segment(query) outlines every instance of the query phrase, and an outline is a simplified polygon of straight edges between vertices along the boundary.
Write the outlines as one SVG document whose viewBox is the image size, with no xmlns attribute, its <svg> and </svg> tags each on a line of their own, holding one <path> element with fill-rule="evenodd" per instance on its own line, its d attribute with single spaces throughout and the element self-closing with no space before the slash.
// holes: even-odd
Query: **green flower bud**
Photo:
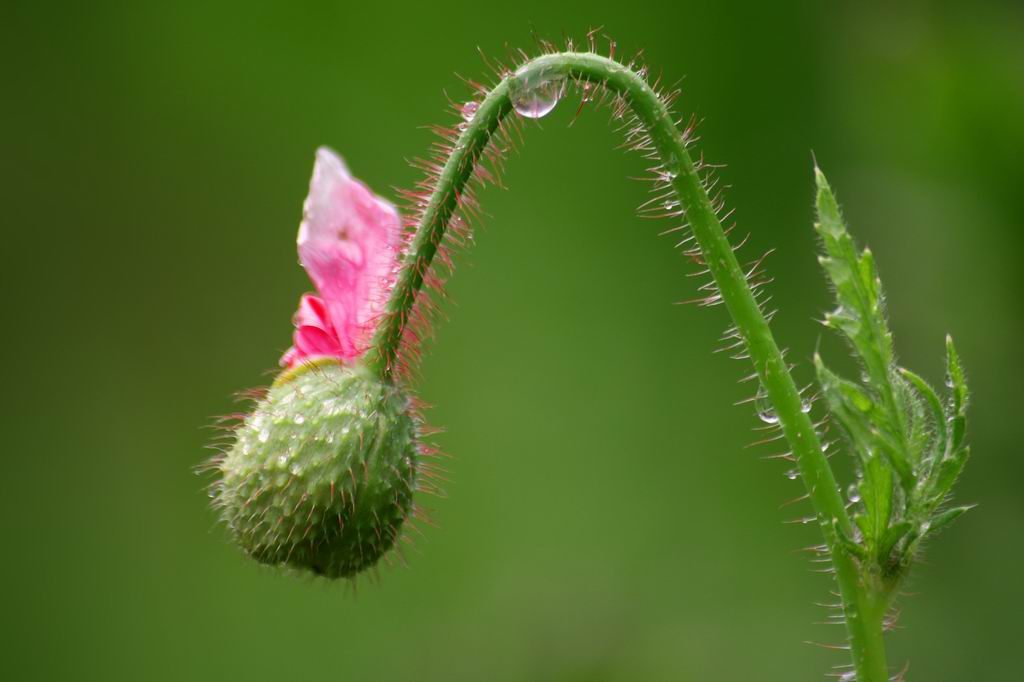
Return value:
<svg viewBox="0 0 1024 682">
<path fill-rule="evenodd" d="M 284 373 L 237 430 L 235 444 L 218 465 L 222 478 L 214 486 L 215 502 L 237 543 L 259 562 L 302 568 L 329 578 L 350 577 L 375 564 L 397 541 L 403 523 L 412 510 L 417 474 L 417 421 L 411 413 L 409 398 L 398 387 L 382 381 L 360 365 L 342 365 L 326 358 Z"/>
</svg>

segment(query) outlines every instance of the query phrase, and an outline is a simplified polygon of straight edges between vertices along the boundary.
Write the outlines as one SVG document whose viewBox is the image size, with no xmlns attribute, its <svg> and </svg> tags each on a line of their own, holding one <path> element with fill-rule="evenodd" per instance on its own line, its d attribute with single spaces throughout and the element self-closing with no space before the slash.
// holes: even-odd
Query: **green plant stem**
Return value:
<svg viewBox="0 0 1024 682">
<path fill-rule="evenodd" d="M 621 96 L 645 127 L 668 175 L 720 294 L 747 347 L 752 362 L 789 443 L 829 549 L 841 597 L 858 682 L 882 682 L 888 679 L 880 613 L 885 614 L 854 559 L 840 540 L 839 532 L 850 538 L 852 529 L 845 505 L 811 419 L 801 408 L 801 397 L 755 297 L 729 243 L 679 130 L 662 100 L 640 75 L 614 60 L 590 53 L 560 53 L 545 55 L 529 61 L 490 90 L 461 136 L 443 169 L 413 237 L 382 322 L 371 344 L 377 353 L 369 357 L 370 366 L 385 378 L 391 378 L 404 327 L 424 278 L 476 163 L 504 117 L 514 110 L 509 93 L 522 82 L 534 82 L 556 76 L 587 81 Z"/>
</svg>

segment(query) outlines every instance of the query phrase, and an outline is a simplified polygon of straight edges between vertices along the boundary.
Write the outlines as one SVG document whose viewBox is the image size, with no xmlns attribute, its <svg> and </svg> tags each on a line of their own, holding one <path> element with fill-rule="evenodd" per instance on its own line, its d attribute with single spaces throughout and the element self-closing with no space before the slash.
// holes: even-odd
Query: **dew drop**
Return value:
<svg viewBox="0 0 1024 682">
<path fill-rule="evenodd" d="M 787 471 L 785 475 L 787 479 L 792 480 L 796 480 L 799 476 L 799 471 L 795 468 Z"/>
<path fill-rule="evenodd" d="M 779 423 L 779 419 L 762 387 L 758 393 L 755 400 L 755 405 L 758 416 L 764 424 L 774 425 Z"/>
<path fill-rule="evenodd" d="M 529 71 L 519 77 L 514 85 L 510 96 L 515 110 L 520 116 L 532 119 L 539 119 L 550 113 L 555 107 L 564 94 L 566 87 L 566 80 L 563 74 L 549 74 L 542 70 L 536 73 Z"/>
<path fill-rule="evenodd" d="M 671 211 L 676 209 L 680 207 L 680 202 L 675 200 L 669 200 L 665 201 L 663 205 L 665 209 Z"/>
<path fill-rule="evenodd" d="M 861 499 L 859 488 L 856 484 L 850 484 L 847 491 L 847 495 L 850 502 L 855 503 L 859 502 Z"/>
<path fill-rule="evenodd" d="M 463 120 L 467 123 L 471 122 L 479 108 L 479 103 L 471 100 L 466 102 L 461 109 L 461 113 Z"/>
</svg>

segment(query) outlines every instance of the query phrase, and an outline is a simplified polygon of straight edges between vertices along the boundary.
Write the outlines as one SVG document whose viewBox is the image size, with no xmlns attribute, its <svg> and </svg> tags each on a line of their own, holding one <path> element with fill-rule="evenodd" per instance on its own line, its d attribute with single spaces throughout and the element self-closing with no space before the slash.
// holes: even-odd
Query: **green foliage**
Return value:
<svg viewBox="0 0 1024 682">
<path fill-rule="evenodd" d="M 689 137 L 677 129 L 669 107 L 672 97 L 659 94 L 639 71 L 598 54 L 553 51 L 525 62 L 485 92 L 470 120 L 451 133 L 421 186 L 429 189 L 429 200 L 417 203 L 414 232 L 403 265 L 371 345 L 375 351 L 368 368 L 386 381 L 400 364 L 405 328 L 432 262 L 446 238 L 446 230 L 474 185 L 475 171 L 492 150 L 492 136 L 507 132 L 502 122 L 513 113 L 536 119 L 561 95 L 563 80 L 599 90 L 599 100 L 610 100 L 614 116 L 625 119 L 627 146 L 657 160 L 655 189 L 673 218 L 684 216 L 696 246 L 686 253 L 704 262 L 714 282 L 704 288 L 713 292 L 705 301 L 724 303 L 732 318 L 739 344 L 744 345 L 761 384 L 755 401 L 772 405 L 761 418 L 782 429 L 822 529 L 840 595 L 855 675 L 864 682 L 889 680 L 883 637 L 885 610 L 920 540 L 963 511 L 938 512 L 967 455 L 961 444 L 966 391 L 954 352 L 949 352 L 953 392 L 948 408 L 895 366 L 891 335 L 885 323 L 881 286 L 870 251 L 857 252 L 824 177 L 818 171 L 818 229 L 827 250 L 821 261 L 834 286 L 840 304 L 825 320 L 849 339 L 865 373 L 860 382 L 846 380 L 829 371 L 818 357 L 814 362 L 830 410 L 849 437 L 859 464 L 860 479 L 854 490 L 855 513 L 852 521 L 816 431 L 755 292 L 760 285 L 738 263 L 719 218 L 722 203 L 709 197 L 707 180 L 688 152 Z"/>
<path fill-rule="evenodd" d="M 842 603 L 854 672 L 861 682 L 881 682 L 889 677 L 883 638 L 885 610 L 920 541 L 960 515 L 966 508 L 939 510 L 967 457 L 962 443 L 967 393 L 957 356 L 948 343 L 951 395 L 945 408 L 928 384 L 895 365 L 892 337 L 886 324 L 881 286 L 870 251 L 857 252 L 824 176 L 818 171 L 818 230 L 826 249 L 821 261 L 836 291 L 838 306 L 825 320 L 849 340 L 864 372 L 860 382 L 840 378 L 815 357 L 817 374 L 830 411 L 847 434 L 858 462 L 859 479 L 850 498 L 855 507 L 852 521 L 814 426 L 755 292 L 760 285 L 739 263 L 720 221 L 721 202 L 709 196 L 707 179 L 688 152 L 689 136 L 677 129 L 669 106 L 674 95 L 659 93 L 646 82 L 645 73 L 596 54 L 550 51 L 508 72 L 478 100 L 471 118 L 448 133 L 421 186 L 429 199 L 415 202 L 413 231 L 363 369 L 324 368 L 339 375 L 317 384 L 317 371 L 296 379 L 313 382 L 306 391 L 279 384 L 239 432 L 238 441 L 221 468 L 225 476 L 220 496 L 228 523 L 245 549 L 262 561 L 294 563 L 327 575 L 348 576 L 374 563 L 396 538 L 399 526 L 410 511 L 415 468 L 415 423 L 393 381 L 406 364 L 405 345 L 407 324 L 422 318 L 415 314 L 434 256 L 445 254 L 447 230 L 467 204 L 473 213 L 472 190 L 492 175 L 482 165 L 495 151 L 492 137 L 509 134 L 502 122 L 512 113 L 534 119 L 551 110 L 569 81 L 598 89 L 618 119 L 626 117 L 626 146 L 657 160 L 655 187 L 672 218 L 684 217 L 696 246 L 686 253 L 701 258 L 713 280 L 709 301 L 724 302 L 761 385 L 757 399 L 772 404 L 761 418 L 782 429 L 821 526 Z M 365 437 L 335 445 L 317 438 L 344 428 L 347 420 Z M 333 498 L 338 482 L 344 482 L 351 505 Z M 333 397 L 345 403 L 338 412 L 324 407 Z M 300 471 L 275 471 L 292 458 Z M 316 422 L 299 422 L 308 413 Z M 336 514 L 340 528 L 329 523 Z"/>
<path fill-rule="evenodd" d="M 921 541 L 950 523 L 970 507 L 943 508 L 970 452 L 964 441 L 968 392 L 960 362 L 950 338 L 946 337 L 948 398 L 944 402 L 926 380 L 895 363 L 892 336 L 887 325 L 882 287 L 869 249 L 859 252 L 847 230 L 832 191 L 820 169 L 816 169 L 818 221 L 815 226 L 826 252 L 819 259 L 833 286 L 838 307 L 826 315 L 825 324 L 846 337 L 863 372 L 859 381 L 846 380 L 829 370 L 817 354 L 814 359 L 817 376 L 830 414 L 844 432 L 857 463 L 858 478 L 852 498 L 857 537 L 845 539 L 868 572 L 882 577 L 892 588 L 906 572 Z"/>
</svg>

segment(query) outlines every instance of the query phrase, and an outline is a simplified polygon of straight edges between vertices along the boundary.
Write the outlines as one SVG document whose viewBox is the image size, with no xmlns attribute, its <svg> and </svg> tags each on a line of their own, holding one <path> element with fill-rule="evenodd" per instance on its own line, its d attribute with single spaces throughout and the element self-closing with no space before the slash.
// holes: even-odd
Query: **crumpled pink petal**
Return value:
<svg viewBox="0 0 1024 682">
<path fill-rule="evenodd" d="M 294 345 L 282 356 L 281 364 L 290 367 L 300 363 L 305 357 L 328 356 L 342 357 L 342 349 L 324 303 L 321 299 L 311 294 L 306 294 L 301 297 L 299 308 L 293 319 L 295 328 L 294 337 Z"/>
<path fill-rule="evenodd" d="M 303 296 L 293 321 L 296 328 L 292 346 L 281 359 L 281 366 L 293 367 L 315 357 L 335 357 L 350 362 L 365 352 L 374 323 L 382 308 L 393 281 L 402 238 L 399 214 L 390 203 L 376 196 L 361 182 L 352 177 L 341 158 L 324 146 L 318 150 L 297 242 L 300 261 L 318 290 L 320 297 L 309 294 Z"/>
</svg>

